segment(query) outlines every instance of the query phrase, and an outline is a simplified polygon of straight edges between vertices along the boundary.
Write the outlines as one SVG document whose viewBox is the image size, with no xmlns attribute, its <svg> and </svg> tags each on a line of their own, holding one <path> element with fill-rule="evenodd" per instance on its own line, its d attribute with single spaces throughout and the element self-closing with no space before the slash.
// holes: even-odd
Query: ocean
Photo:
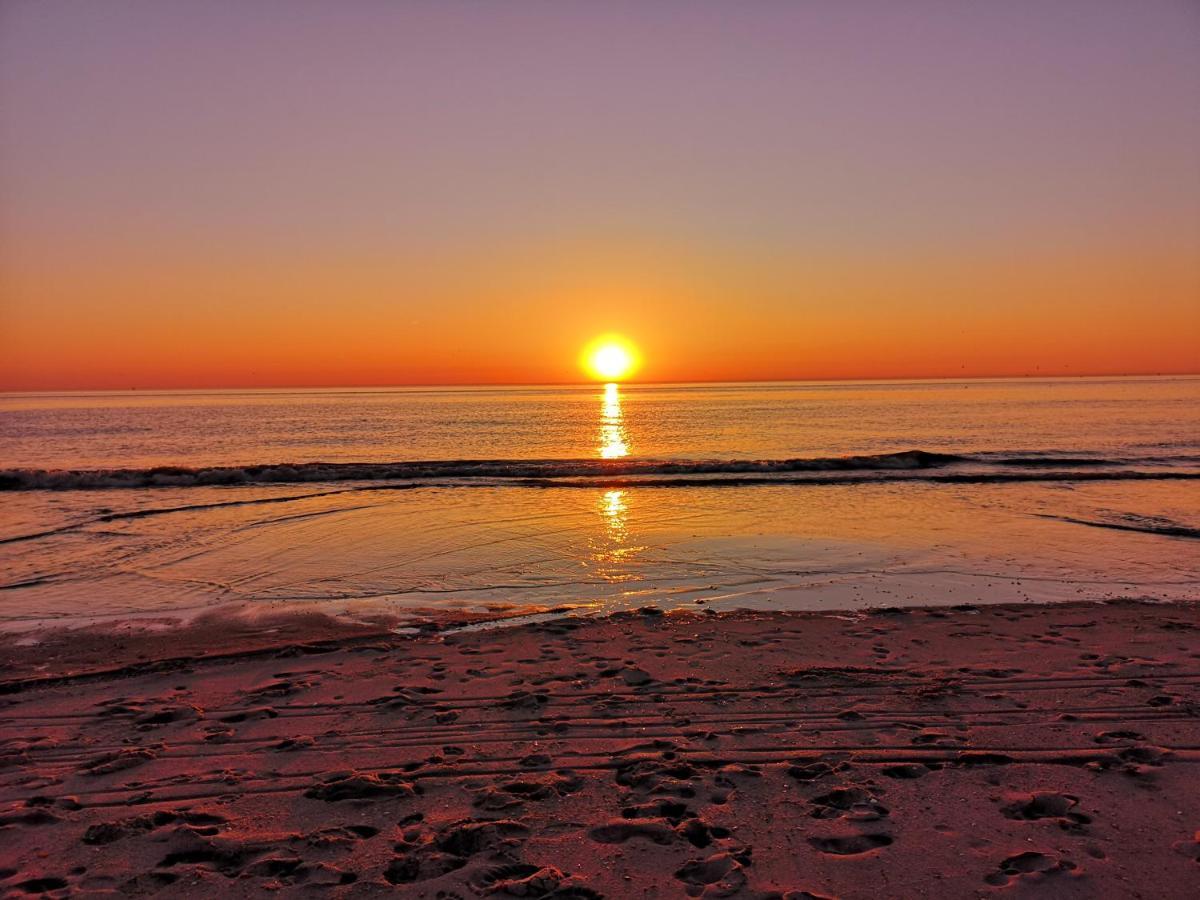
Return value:
<svg viewBox="0 0 1200 900">
<path fill-rule="evenodd" d="M 0 394 L 0 628 L 137 621 L 167 625 L 210 614 L 312 610 L 397 626 L 497 621 L 550 611 L 583 614 L 642 607 L 820 609 L 1133 597 L 1169 600 L 1200 596 L 1200 377 L 884 382 Z"/>
</svg>

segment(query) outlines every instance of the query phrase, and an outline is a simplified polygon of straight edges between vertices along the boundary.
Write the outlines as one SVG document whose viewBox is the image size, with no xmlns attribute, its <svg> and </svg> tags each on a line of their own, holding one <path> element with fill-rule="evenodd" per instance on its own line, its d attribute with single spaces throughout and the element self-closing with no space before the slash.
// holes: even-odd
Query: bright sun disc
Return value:
<svg viewBox="0 0 1200 900">
<path fill-rule="evenodd" d="M 636 369 L 639 361 L 637 350 L 628 340 L 616 335 L 606 335 L 594 341 L 586 347 L 582 357 L 584 367 L 593 377 L 607 381 L 615 381 L 627 377 Z"/>
</svg>

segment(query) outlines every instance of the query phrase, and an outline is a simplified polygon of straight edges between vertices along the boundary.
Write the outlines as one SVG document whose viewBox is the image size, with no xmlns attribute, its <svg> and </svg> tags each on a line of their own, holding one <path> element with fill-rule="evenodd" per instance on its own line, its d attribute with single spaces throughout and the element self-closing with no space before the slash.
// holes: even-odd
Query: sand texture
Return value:
<svg viewBox="0 0 1200 900">
<path fill-rule="evenodd" d="M 1200 614 L 1196 606 L 1123 603 L 887 611 L 851 616 L 738 612 L 721 615 L 628 614 L 446 635 L 341 635 L 321 643 L 302 641 L 295 630 L 212 659 L 162 659 L 176 642 L 126 636 L 120 654 L 35 668 L 28 649 L 10 654 L 0 695 L 0 888 L 10 896 L 162 893 L 171 896 L 358 896 L 587 898 L 606 897 L 1200 897 Z M 47 679 L 45 670 L 87 673 Z M 104 643 L 81 641 L 76 655 Z"/>
</svg>

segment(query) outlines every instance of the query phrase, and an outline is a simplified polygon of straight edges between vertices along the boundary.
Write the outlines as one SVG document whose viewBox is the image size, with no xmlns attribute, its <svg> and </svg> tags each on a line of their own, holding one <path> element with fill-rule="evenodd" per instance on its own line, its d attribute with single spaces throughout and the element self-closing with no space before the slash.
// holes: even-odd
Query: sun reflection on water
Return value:
<svg viewBox="0 0 1200 900">
<path fill-rule="evenodd" d="M 628 437 L 624 422 L 618 385 L 614 383 L 605 384 L 602 400 L 599 437 L 600 441 L 599 454 L 603 459 L 613 459 L 625 457 L 629 454 Z"/>
<path fill-rule="evenodd" d="M 602 526 L 594 537 L 589 539 L 591 562 L 600 578 L 615 583 L 642 580 L 635 566 L 635 559 L 647 548 L 632 542 L 629 524 L 631 494 L 628 490 L 614 489 L 604 491 L 598 495 L 595 502 Z M 598 436 L 599 442 L 598 453 L 602 459 L 619 459 L 630 454 L 629 437 L 625 422 L 618 384 L 610 383 L 605 385 L 602 393 Z"/>
<path fill-rule="evenodd" d="M 607 490 L 598 497 L 597 506 L 604 528 L 591 543 L 591 556 L 599 575 L 607 581 L 616 582 L 639 580 L 639 576 L 629 570 L 628 566 L 646 547 L 631 543 L 628 523 L 630 494 L 624 490 Z"/>
<path fill-rule="evenodd" d="M 623 542 L 627 534 L 626 518 L 627 506 L 624 496 L 625 492 L 621 490 L 609 490 L 604 493 L 601 504 L 609 539 L 615 542 Z"/>
</svg>

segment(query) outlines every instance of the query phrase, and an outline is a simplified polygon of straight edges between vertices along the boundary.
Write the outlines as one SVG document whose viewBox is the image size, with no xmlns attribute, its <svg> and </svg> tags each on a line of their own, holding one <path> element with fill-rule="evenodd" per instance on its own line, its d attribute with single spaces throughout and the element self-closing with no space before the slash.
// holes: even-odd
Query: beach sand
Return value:
<svg viewBox="0 0 1200 900">
<path fill-rule="evenodd" d="M 164 893 L 173 896 L 295 896 L 534 897 L 1195 897 L 1200 889 L 1200 607 L 1132 602 L 932 608 L 840 615 L 803 613 L 623 614 L 601 619 L 566 618 L 500 629 L 404 637 L 304 618 L 270 632 L 248 627 L 225 631 L 226 645 L 204 659 L 204 630 L 81 636 L 34 645 L 11 638 L 0 649 L 0 887 L 8 894 Z"/>
</svg>

